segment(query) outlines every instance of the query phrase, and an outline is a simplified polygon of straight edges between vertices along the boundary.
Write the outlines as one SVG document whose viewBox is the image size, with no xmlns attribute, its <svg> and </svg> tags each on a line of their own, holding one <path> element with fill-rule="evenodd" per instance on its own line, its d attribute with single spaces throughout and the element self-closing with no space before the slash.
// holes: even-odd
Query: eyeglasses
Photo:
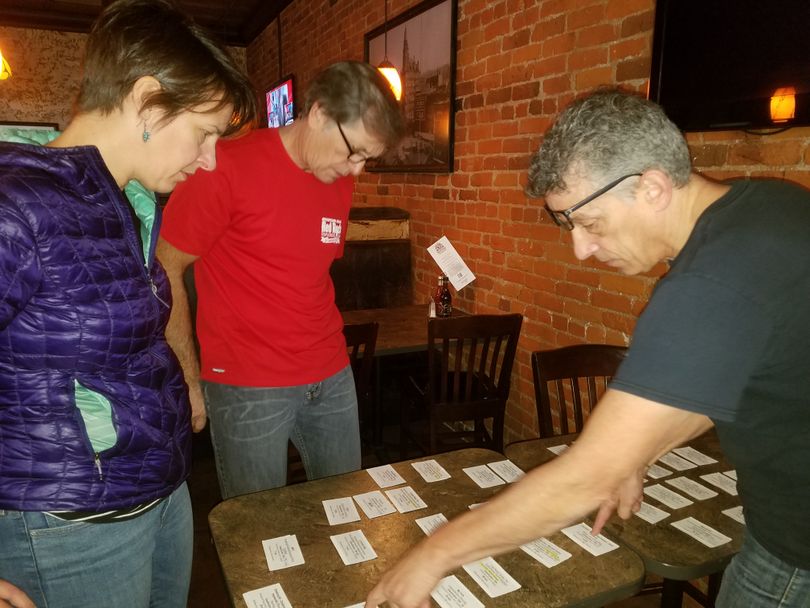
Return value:
<svg viewBox="0 0 810 608">
<path fill-rule="evenodd" d="M 545 209 L 552 220 L 556 225 L 564 228 L 571 232 L 574 228 L 574 225 L 570 218 L 573 213 L 579 209 L 607 192 L 625 180 L 631 177 L 641 176 L 643 173 L 633 173 L 622 176 L 611 182 L 567 209 L 560 211 L 552 210 L 546 202 Z"/>
<path fill-rule="evenodd" d="M 347 159 L 350 163 L 357 164 L 364 163 L 370 159 L 370 157 L 363 154 L 355 151 L 347 139 L 343 130 L 340 123 L 337 120 L 336 123 L 339 132 L 349 152 Z"/>
</svg>

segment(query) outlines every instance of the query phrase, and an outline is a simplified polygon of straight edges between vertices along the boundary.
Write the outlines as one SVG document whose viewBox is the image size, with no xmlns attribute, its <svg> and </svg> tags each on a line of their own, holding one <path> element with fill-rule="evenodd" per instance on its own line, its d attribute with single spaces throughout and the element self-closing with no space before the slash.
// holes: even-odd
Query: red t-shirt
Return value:
<svg viewBox="0 0 810 608">
<path fill-rule="evenodd" d="M 324 184 L 295 165 L 286 152 L 276 129 L 260 129 L 238 139 L 217 143 L 217 169 L 213 172 L 199 171 L 174 191 L 164 213 L 161 236 L 177 249 L 200 257 L 195 263 L 195 282 L 198 295 L 197 332 L 201 347 L 201 379 L 240 386 L 281 387 L 319 382 L 348 366 L 342 318 L 335 305 L 334 288 L 328 271 L 333 260 L 342 255 L 353 186 L 351 177 L 341 178 L 333 184 Z"/>
</svg>

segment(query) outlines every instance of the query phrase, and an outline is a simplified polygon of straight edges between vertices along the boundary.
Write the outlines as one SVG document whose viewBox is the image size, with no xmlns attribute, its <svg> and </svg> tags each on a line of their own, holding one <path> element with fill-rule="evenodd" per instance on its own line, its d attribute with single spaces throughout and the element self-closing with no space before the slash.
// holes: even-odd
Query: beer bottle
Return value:
<svg viewBox="0 0 810 608">
<path fill-rule="evenodd" d="M 441 317 L 449 317 L 452 312 L 452 296 L 448 285 L 449 281 L 447 276 L 440 276 L 440 282 L 439 301 L 436 308 L 437 310 L 437 315 Z"/>
</svg>

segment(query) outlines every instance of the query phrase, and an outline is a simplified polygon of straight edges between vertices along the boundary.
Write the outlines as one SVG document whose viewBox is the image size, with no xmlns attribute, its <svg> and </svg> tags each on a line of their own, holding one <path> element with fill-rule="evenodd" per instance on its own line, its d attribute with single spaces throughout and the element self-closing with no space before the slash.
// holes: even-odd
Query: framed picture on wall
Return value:
<svg viewBox="0 0 810 608">
<path fill-rule="evenodd" d="M 365 60 L 375 66 L 386 60 L 396 66 L 402 81 L 402 97 L 400 101 L 406 123 L 406 134 L 398 147 L 387 151 L 382 158 L 367 162 L 367 171 L 409 172 L 453 172 L 453 159 L 457 0 L 426 0 L 364 35 Z"/>
<path fill-rule="evenodd" d="M 294 88 L 294 79 L 293 75 L 287 75 L 270 87 L 265 93 L 266 103 L 268 127 L 273 128 L 289 125 L 293 122 L 295 117 Z"/>
</svg>

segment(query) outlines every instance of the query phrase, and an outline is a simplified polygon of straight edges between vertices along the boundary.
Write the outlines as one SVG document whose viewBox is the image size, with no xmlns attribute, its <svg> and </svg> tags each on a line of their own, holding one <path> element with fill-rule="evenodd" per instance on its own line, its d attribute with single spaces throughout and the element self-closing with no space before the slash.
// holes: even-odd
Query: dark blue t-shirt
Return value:
<svg viewBox="0 0 810 608">
<path fill-rule="evenodd" d="M 737 470 L 739 490 L 749 531 L 767 550 L 795 567 L 810 569 L 810 313 L 810 192 L 778 180 L 733 181 L 731 190 L 705 210 L 667 275 L 659 282 L 636 327 L 630 349 L 611 386 L 616 389 L 661 403 L 709 416 L 714 421 L 726 456 Z"/>
</svg>

